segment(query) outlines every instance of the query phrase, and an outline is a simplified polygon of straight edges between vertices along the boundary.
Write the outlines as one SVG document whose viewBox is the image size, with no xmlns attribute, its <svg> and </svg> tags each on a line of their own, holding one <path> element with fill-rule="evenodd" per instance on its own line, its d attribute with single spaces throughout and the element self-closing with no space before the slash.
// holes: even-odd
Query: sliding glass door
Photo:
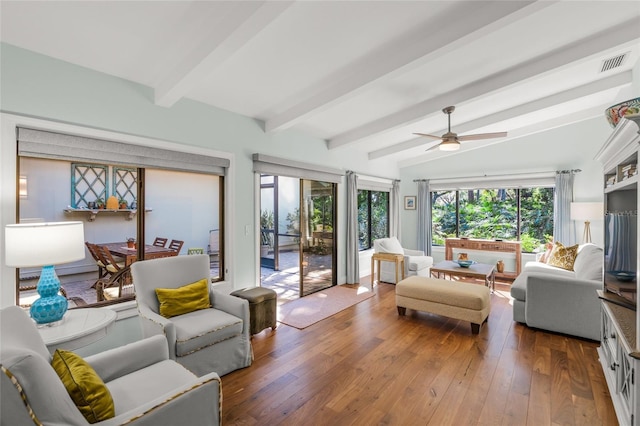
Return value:
<svg viewBox="0 0 640 426">
<path fill-rule="evenodd" d="M 304 296 L 335 285 L 335 215 L 335 184 L 302 179 L 300 190 L 300 232 L 301 236 L 300 243 L 300 262 L 301 268 L 300 295 Z"/>
<path fill-rule="evenodd" d="M 261 193 L 260 206 L 260 237 L 261 247 L 260 260 L 262 285 L 277 290 L 280 295 L 301 297 L 334 285 L 336 281 L 334 272 L 335 268 L 335 184 L 282 176 L 275 176 L 262 174 L 260 178 Z"/>
</svg>

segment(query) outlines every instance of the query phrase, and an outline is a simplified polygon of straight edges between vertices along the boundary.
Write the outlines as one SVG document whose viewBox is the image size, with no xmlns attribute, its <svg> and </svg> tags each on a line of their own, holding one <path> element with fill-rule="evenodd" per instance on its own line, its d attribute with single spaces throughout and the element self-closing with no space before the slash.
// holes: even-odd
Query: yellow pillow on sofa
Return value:
<svg viewBox="0 0 640 426">
<path fill-rule="evenodd" d="M 94 423 L 115 417 L 115 409 L 114 402 L 110 393 L 103 381 L 86 361 L 76 354 L 72 352 L 63 350 L 56 350 L 53 356 L 52 362 L 52 366 L 60 378 L 72 399 L 79 410 L 89 423 Z"/>
<path fill-rule="evenodd" d="M 560 243 L 561 242 L 556 242 L 547 262 L 550 265 L 571 271 L 575 270 L 573 268 L 578 251 L 578 245 L 567 247 Z"/>
<path fill-rule="evenodd" d="M 204 277 L 202 280 L 177 288 L 156 288 L 155 290 L 159 303 L 159 311 L 161 315 L 167 318 L 184 314 L 202 309 L 211 308 L 209 296 L 208 279 Z"/>
</svg>

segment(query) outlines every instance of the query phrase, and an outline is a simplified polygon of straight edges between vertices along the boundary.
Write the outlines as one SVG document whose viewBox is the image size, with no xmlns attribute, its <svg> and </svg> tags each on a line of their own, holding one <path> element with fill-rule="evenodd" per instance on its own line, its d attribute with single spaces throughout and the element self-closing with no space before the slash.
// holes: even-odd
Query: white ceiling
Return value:
<svg viewBox="0 0 640 426">
<path fill-rule="evenodd" d="M 154 88 L 156 104 L 169 108 L 184 97 L 264 121 L 265 132 L 277 132 L 294 127 L 325 140 L 330 151 L 353 145 L 367 153 L 371 160 L 397 163 L 400 168 L 451 155 L 436 150 L 424 151 L 438 142 L 413 136 L 414 132 L 442 134 L 446 129 L 446 118 L 440 110 L 447 105 L 456 105 L 451 128 L 460 134 L 508 131 L 507 139 L 463 142 L 462 150 L 474 149 L 599 116 L 613 103 L 632 97 L 632 68 L 640 55 L 640 1 L 266 1 L 0 1 L 1 41 Z M 601 73 L 602 61 L 623 54 L 628 55 L 619 67 Z"/>
</svg>

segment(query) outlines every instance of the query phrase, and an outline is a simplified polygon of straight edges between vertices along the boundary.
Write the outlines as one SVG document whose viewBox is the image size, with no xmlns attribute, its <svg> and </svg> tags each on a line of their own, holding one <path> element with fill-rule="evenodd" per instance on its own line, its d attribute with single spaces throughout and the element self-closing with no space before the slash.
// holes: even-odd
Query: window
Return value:
<svg viewBox="0 0 640 426">
<path fill-rule="evenodd" d="M 359 249 L 364 250 L 371 248 L 375 239 L 388 237 L 389 233 L 389 192 L 364 190 L 358 190 L 358 197 Z"/>
<path fill-rule="evenodd" d="M 531 252 L 551 238 L 553 234 L 553 188 L 536 187 L 517 189 L 483 189 L 440 191 L 431 192 L 432 201 L 433 245 L 444 245 L 446 238 L 458 237 L 462 236 L 471 238 L 486 239 L 520 240 L 523 252 Z"/>
</svg>

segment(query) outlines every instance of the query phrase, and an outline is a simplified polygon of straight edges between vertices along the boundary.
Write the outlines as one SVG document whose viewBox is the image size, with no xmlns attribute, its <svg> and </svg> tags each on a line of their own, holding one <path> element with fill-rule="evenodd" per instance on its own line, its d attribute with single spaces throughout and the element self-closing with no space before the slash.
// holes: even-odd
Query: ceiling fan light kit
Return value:
<svg viewBox="0 0 640 426">
<path fill-rule="evenodd" d="M 444 135 L 440 136 L 422 133 L 413 133 L 415 135 L 437 139 L 441 139 L 440 144 L 428 149 L 428 151 L 437 148 L 441 151 L 455 151 L 460 149 L 460 141 L 488 139 L 503 137 L 507 137 L 507 132 L 500 132 L 479 134 L 465 135 L 458 137 L 457 133 L 451 132 L 451 113 L 455 111 L 455 106 L 450 106 L 443 108 L 442 112 L 448 116 L 448 130 Z"/>
</svg>

